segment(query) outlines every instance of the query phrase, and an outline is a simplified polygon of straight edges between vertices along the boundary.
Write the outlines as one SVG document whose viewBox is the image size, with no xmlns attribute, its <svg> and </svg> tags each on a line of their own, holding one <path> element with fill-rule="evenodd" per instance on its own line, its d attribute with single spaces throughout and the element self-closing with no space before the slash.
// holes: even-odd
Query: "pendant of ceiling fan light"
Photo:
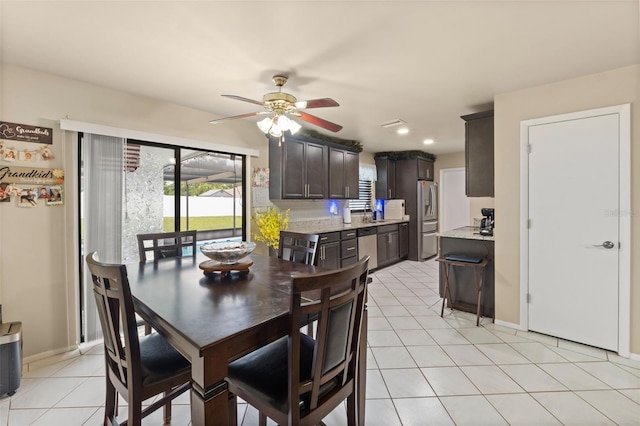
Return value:
<svg viewBox="0 0 640 426">
<path fill-rule="evenodd" d="M 268 134 L 273 124 L 272 119 L 271 117 L 267 117 L 257 122 L 257 125 L 262 132 L 266 134 Z"/>
</svg>

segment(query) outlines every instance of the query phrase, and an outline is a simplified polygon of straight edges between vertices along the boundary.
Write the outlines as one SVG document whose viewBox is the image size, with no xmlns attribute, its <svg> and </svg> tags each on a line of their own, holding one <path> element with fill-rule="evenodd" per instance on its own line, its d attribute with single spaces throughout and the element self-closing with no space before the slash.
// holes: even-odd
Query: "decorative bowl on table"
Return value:
<svg viewBox="0 0 640 426">
<path fill-rule="evenodd" d="M 200 249 L 203 254 L 211 259 L 226 265 L 233 265 L 238 263 L 242 259 L 254 251 L 256 244 L 252 242 L 248 242 L 244 241 L 240 242 L 227 241 L 227 242 L 208 243 L 201 246 Z"/>
</svg>

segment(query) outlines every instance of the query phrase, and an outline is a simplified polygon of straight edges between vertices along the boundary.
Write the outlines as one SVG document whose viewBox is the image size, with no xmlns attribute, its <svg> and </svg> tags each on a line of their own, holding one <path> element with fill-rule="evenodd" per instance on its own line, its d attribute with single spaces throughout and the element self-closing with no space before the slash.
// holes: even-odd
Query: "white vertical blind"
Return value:
<svg viewBox="0 0 640 426">
<path fill-rule="evenodd" d="M 82 142 L 83 176 L 84 181 L 82 197 L 84 226 L 83 249 L 83 256 L 97 250 L 100 261 L 110 263 L 120 263 L 122 259 L 121 249 L 122 243 L 123 178 L 124 172 L 124 163 L 123 159 L 124 139 L 115 137 L 90 134 L 84 134 Z M 88 268 L 84 268 L 83 293 L 84 321 L 84 329 L 85 341 L 92 341 L 102 337 L 101 329 L 96 310 L 91 278 Z"/>
</svg>

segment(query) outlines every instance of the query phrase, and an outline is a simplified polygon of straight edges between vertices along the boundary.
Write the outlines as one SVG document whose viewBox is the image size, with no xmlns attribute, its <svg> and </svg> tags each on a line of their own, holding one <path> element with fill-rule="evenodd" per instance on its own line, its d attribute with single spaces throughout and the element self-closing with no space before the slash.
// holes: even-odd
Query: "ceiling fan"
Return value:
<svg viewBox="0 0 640 426">
<path fill-rule="evenodd" d="M 335 107 L 340 105 L 331 98 L 314 99 L 305 101 L 298 101 L 296 97 L 288 93 L 282 92 L 282 87 L 287 81 L 289 77 L 282 75 L 274 75 L 273 80 L 279 91 L 265 94 L 262 101 L 254 100 L 234 95 L 222 95 L 222 96 L 262 106 L 265 110 L 212 120 L 210 124 L 216 124 L 223 121 L 260 115 L 270 114 L 270 116 L 258 122 L 258 126 L 265 134 L 280 137 L 288 130 L 292 135 L 302 127 L 298 124 L 287 116 L 295 116 L 302 120 L 333 132 L 337 132 L 342 129 L 342 126 L 299 110 L 312 108 Z"/>
</svg>

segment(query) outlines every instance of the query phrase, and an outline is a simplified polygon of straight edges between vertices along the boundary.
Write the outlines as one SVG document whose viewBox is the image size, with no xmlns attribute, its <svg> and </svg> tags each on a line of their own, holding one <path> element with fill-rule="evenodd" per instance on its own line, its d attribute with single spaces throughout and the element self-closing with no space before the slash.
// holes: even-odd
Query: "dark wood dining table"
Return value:
<svg viewBox="0 0 640 426">
<path fill-rule="evenodd" d="M 162 335 L 192 363 L 191 413 L 193 425 L 236 425 L 236 409 L 229 396 L 225 379 L 229 362 L 287 334 L 291 284 L 290 277 L 293 272 L 316 272 L 322 268 L 256 254 L 250 254 L 251 266 L 248 273 L 233 272 L 223 277 L 218 274 L 204 275 L 198 264 L 208 259 L 199 254 L 196 258 L 176 258 L 126 266 L 137 313 Z M 365 311 L 359 357 L 357 395 L 358 425 L 364 425 L 366 377 L 366 343 L 367 315 Z"/>
</svg>

